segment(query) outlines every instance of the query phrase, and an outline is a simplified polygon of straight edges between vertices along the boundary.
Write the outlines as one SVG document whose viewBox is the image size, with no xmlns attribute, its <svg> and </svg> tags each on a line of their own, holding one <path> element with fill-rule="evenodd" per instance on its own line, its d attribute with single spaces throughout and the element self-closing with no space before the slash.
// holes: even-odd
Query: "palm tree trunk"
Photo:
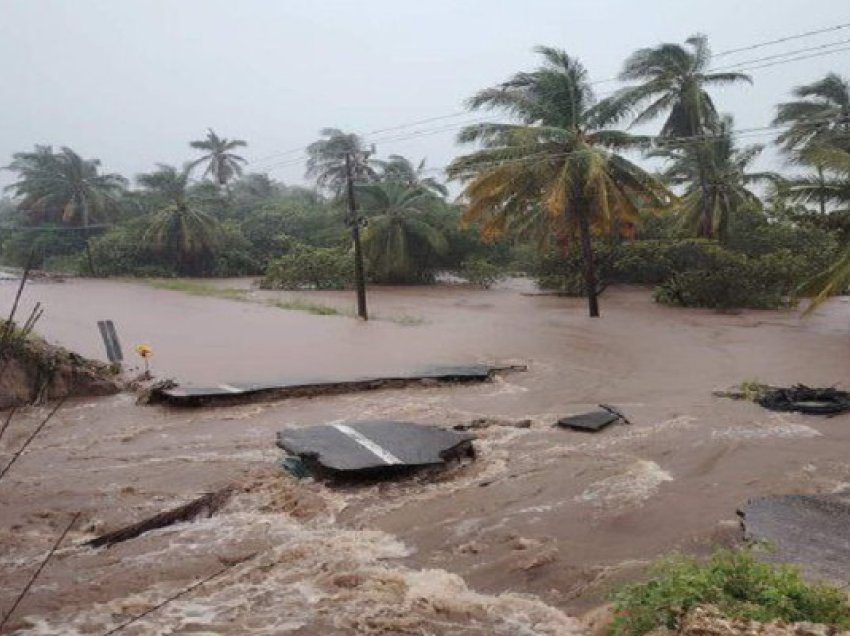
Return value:
<svg viewBox="0 0 850 636">
<path fill-rule="evenodd" d="M 701 238 L 712 239 L 714 234 L 713 227 L 713 221 L 711 213 L 710 189 L 705 172 L 704 159 L 700 156 L 698 156 L 699 173 L 701 194 L 700 205 L 700 217 L 697 234 Z"/>
<path fill-rule="evenodd" d="M 826 200 L 823 192 L 825 185 L 825 181 L 823 168 L 819 166 L 817 169 L 818 175 L 819 187 L 820 185 L 819 201 L 820 213 L 825 216 L 826 213 Z"/>
<path fill-rule="evenodd" d="M 580 201 L 580 205 L 575 208 L 578 212 L 579 222 L 580 239 L 583 259 L 585 268 L 585 283 L 589 312 L 590 317 L 599 317 L 597 282 L 593 254 L 589 218 L 589 212 L 584 201 Z"/>
</svg>

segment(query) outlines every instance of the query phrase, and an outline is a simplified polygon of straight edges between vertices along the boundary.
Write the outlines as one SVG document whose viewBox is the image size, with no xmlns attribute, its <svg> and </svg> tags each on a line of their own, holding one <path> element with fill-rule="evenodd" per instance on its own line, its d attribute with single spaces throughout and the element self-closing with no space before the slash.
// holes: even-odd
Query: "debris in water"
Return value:
<svg viewBox="0 0 850 636">
<path fill-rule="evenodd" d="M 800 384 L 790 387 L 780 387 L 752 382 L 746 382 L 730 389 L 719 391 L 714 391 L 713 396 L 753 401 L 765 408 L 776 411 L 787 412 L 800 412 L 806 414 L 832 415 L 850 411 L 850 393 L 830 387 L 826 388 L 813 388 Z"/>
<path fill-rule="evenodd" d="M 190 521 L 202 515 L 210 517 L 218 511 L 229 499 L 233 492 L 233 487 L 227 487 L 218 491 L 206 494 L 186 504 L 117 530 L 88 541 L 86 545 L 92 547 L 109 546 L 135 538 L 147 532 L 181 522 Z"/>
<path fill-rule="evenodd" d="M 528 370 L 522 365 L 499 367 L 480 365 L 434 367 L 418 372 L 385 377 L 366 377 L 326 381 L 283 382 L 269 385 L 233 383 L 220 384 L 214 387 L 185 387 L 153 388 L 148 403 L 160 402 L 177 406 L 200 406 L 220 403 L 229 404 L 256 400 L 336 394 L 390 388 L 402 388 L 416 384 L 470 383 L 491 381 L 497 373 Z"/>
<path fill-rule="evenodd" d="M 772 548 L 765 557 L 771 560 L 799 565 L 809 574 L 850 584 L 850 492 L 833 494 L 811 495 L 783 495 L 752 498 L 739 513 L 747 538 L 768 542 Z"/>
<path fill-rule="evenodd" d="M 529 419 L 511 420 L 488 417 L 479 417 L 466 424 L 460 424 L 453 426 L 453 429 L 460 431 L 482 429 L 493 427 L 504 427 L 526 429 L 531 428 L 533 420 Z"/>
<path fill-rule="evenodd" d="M 473 436 L 432 426 L 392 421 L 357 421 L 283 431 L 278 434 L 278 446 L 301 459 L 309 471 L 318 476 L 381 476 L 406 472 L 412 469 L 444 465 L 448 460 L 474 456 L 472 445 Z"/>
<path fill-rule="evenodd" d="M 586 432 L 597 432 L 610 425 L 619 422 L 630 424 L 629 421 L 619 409 L 608 405 L 600 404 L 600 410 L 566 417 L 559 420 L 557 424 L 563 427 Z"/>
<path fill-rule="evenodd" d="M 788 388 L 772 388 L 756 399 L 756 402 L 762 406 L 771 410 L 788 412 L 793 411 L 809 414 L 831 415 L 850 411 L 850 393 L 832 388 L 811 388 L 801 384 Z"/>
</svg>

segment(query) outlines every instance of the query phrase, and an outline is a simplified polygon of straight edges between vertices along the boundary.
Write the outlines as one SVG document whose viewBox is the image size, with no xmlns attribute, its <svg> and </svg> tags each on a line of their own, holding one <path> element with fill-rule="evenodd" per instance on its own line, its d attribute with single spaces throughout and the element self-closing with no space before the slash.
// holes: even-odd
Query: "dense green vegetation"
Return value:
<svg viewBox="0 0 850 636">
<path fill-rule="evenodd" d="M 454 273 L 488 288 L 507 271 L 532 274 L 543 288 L 587 296 L 590 315 L 599 315 L 598 296 L 610 283 L 653 284 L 659 303 L 716 308 L 785 306 L 802 294 L 813 295 L 816 303 L 850 285 L 850 85 L 834 72 L 790 91 L 792 99 L 775 108 L 776 143 L 790 165 L 785 175 L 751 169 L 764 146 L 741 144 L 731 116 L 724 114 L 711 93 L 720 85 L 752 83 L 746 74 L 714 70 L 708 41 L 698 34 L 682 44 L 668 43 L 636 51 L 624 63 L 620 78 L 624 86 L 601 101 L 594 96 L 591 80 L 579 60 L 556 48 L 539 46 L 540 66 L 473 94 L 467 106 L 501 116 L 499 121 L 472 124 L 460 131 L 459 142 L 473 147 L 441 171 L 394 153 L 384 157 L 361 136 L 329 127 L 306 150 L 306 176 L 316 187 L 288 186 L 257 172 L 238 153 L 248 142 L 220 137 L 213 129 L 186 149 L 198 152 L 181 167 L 160 164 L 131 181 L 68 149 L 43 146 L 15 154 L 6 168 L 16 176 L 0 203 L 0 263 L 20 266 L 32 257 L 35 266 L 98 276 L 261 276 L 265 287 L 337 289 L 353 284 L 352 222 L 360 228 L 368 278 L 372 283 L 429 284 L 442 272 Z M 661 121 L 657 134 L 635 135 L 629 128 Z M 463 187 L 455 201 L 440 174 Z M 346 210 L 351 195 L 358 210 L 353 218 Z M 347 171 L 354 179 L 349 193 Z"/>
<path fill-rule="evenodd" d="M 669 557 L 656 564 L 651 581 L 626 587 L 615 598 L 615 618 L 610 630 L 612 634 L 627 636 L 641 636 L 659 628 L 675 630 L 684 614 L 694 607 L 708 605 L 714 606 L 725 616 L 763 622 L 775 621 L 820 623 L 840 628 L 850 628 L 850 607 L 846 593 L 838 588 L 822 584 L 806 584 L 797 569 L 787 566 L 775 566 L 759 561 L 750 550 L 720 550 L 704 561 L 680 555 Z"/>
</svg>

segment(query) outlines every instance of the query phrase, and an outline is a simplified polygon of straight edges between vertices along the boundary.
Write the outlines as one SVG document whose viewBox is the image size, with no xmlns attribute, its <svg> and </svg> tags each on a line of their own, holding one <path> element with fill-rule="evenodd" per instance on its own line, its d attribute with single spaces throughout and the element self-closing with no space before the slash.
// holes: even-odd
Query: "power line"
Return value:
<svg viewBox="0 0 850 636">
<path fill-rule="evenodd" d="M 535 161 L 547 158 L 561 158 L 578 154 L 585 151 L 552 152 L 551 153 L 543 152 L 534 153 L 528 156 L 489 162 L 482 162 L 470 167 L 470 170 L 478 170 L 484 168 L 492 168 L 507 165 Z M 654 138 L 652 145 L 656 148 L 671 147 L 675 148 L 684 145 L 700 143 L 720 139 L 715 135 L 695 135 L 669 138 Z M 728 137 L 739 138 L 745 138 L 767 136 L 771 135 L 777 130 L 784 128 L 785 124 L 746 128 L 728 132 Z M 824 122 L 835 122 L 850 121 L 850 116 L 837 118 L 822 117 L 806 119 L 809 123 Z M 449 165 L 437 167 L 427 168 L 422 172 L 444 172 Z M 369 184 L 369 182 L 360 181 L 359 185 Z M 408 183 L 405 181 L 394 181 L 398 183 Z"/>
<path fill-rule="evenodd" d="M 844 23 L 829 27 L 784 37 L 747 46 L 725 50 L 715 54 L 711 57 L 717 58 L 735 54 L 741 52 L 752 50 L 769 46 L 825 33 L 837 31 L 850 28 L 850 23 Z"/>
<path fill-rule="evenodd" d="M 752 60 L 746 60 L 733 64 L 725 66 L 710 68 L 712 72 L 723 70 L 732 69 L 756 62 L 760 62 L 780 58 L 784 58 L 793 55 L 826 49 L 850 43 L 850 38 L 834 42 L 813 47 L 804 48 L 759 58 Z M 792 60 L 783 60 L 786 61 L 794 61 Z"/>
<path fill-rule="evenodd" d="M 735 68 L 739 70 L 757 70 L 782 64 L 814 58 L 850 50 L 849 46 L 809 55 L 780 59 L 811 51 L 817 51 L 850 42 L 849 39 L 815 47 L 806 48 L 744 61 L 735 64 L 708 69 L 714 71 Z M 805 38 L 850 28 L 850 23 L 843 23 L 826 28 L 809 31 L 780 38 L 722 51 L 713 55 L 713 59 Z M 459 111 L 452 113 L 426 118 L 370 131 L 363 135 L 366 140 L 371 136 L 405 129 L 424 124 L 471 115 L 470 111 Z M 465 122 L 423 131 L 415 131 L 408 136 L 399 136 L 386 139 L 372 140 L 372 143 L 384 143 L 400 141 L 459 128 L 475 122 Z M 265 160 L 305 152 L 309 146 L 302 146 L 292 149 L 268 155 L 254 161 L 252 165 L 262 164 Z M 303 161 L 303 156 L 292 160 L 266 167 L 267 170 L 294 165 Z M 617 81 L 617 76 L 605 79 L 592 81 L 589 85 L 595 85 Z M 747 64 L 751 64 L 775 60 L 775 62 L 744 68 L 737 68 Z M 602 95 L 606 96 L 617 91 L 613 90 Z"/>
</svg>

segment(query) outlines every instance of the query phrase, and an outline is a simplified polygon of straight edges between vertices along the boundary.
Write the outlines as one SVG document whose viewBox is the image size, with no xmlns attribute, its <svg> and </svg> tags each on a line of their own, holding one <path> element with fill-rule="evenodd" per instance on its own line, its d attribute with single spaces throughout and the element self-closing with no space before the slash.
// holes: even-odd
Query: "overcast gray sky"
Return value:
<svg viewBox="0 0 850 636">
<path fill-rule="evenodd" d="M 298 154 L 276 154 L 311 143 L 322 127 L 332 126 L 363 133 L 416 120 L 459 112 L 469 94 L 537 63 L 531 49 L 539 43 L 561 47 L 584 62 L 595 80 L 615 76 L 624 58 L 637 48 L 665 41 L 681 41 L 695 32 L 707 33 L 715 52 L 850 22 L 850 0 L 313 0 L 0 0 L 0 164 L 7 165 L 12 153 L 40 144 L 68 145 L 87 158 L 100 157 L 106 169 L 130 176 L 150 169 L 155 162 L 179 164 L 193 156 L 187 141 L 202 137 L 207 126 L 226 136 L 246 139 L 253 170 L 265 171 L 291 184 L 304 180 Z M 850 75 L 850 50 L 830 55 L 753 71 L 755 86 L 725 89 L 715 97 L 721 107 L 735 115 L 739 129 L 769 124 L 775 103 L 785 98 L 791 86 L 811 81 L 831 70 Z M 457 153 L 454 129 L 403 140 L 379 140 L 455 125 L 462 117 L 372 136 L 381 154 L 400 153 L 441 167 Z M 850 47 L 850 28 L 722 58 L 723 64 L 847 40 Z M 770 141 L 764 135 L 747 138 L 748 142 Z M 9 183 L 10 173 L 2 172 L 0 183 Z M 615 86 L 601 83 L 600 93 Z"/>
</svg>

